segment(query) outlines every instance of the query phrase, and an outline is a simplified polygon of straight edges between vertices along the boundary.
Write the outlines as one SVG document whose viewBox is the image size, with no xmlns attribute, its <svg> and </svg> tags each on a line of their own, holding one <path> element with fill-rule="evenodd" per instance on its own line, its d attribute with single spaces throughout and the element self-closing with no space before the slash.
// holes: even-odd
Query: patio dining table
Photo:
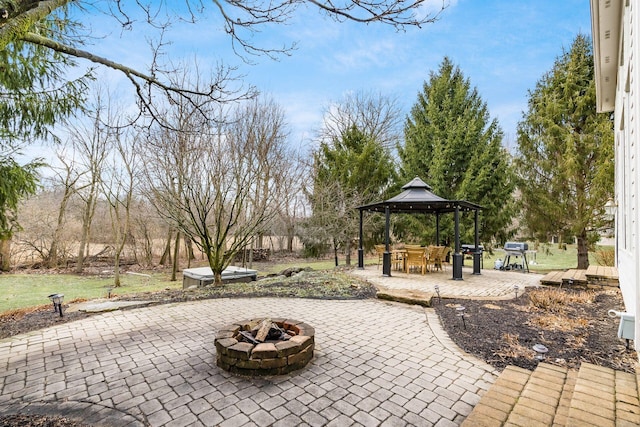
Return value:
<svg viewBox="0 0 640 427">
<path fill-rule="evenodd" d="M 423 267 L 420 271 L 424 273 L 430 271 L 428 267 L 429 251 L 427 247 L 418 246 L 414 247 L 408 247 L 391 250 L 391 258 L 392 266 L 395 270 L 404 272 L 405 273 L 411 273 L 410 268 L 415 265 L 410 264 L 412 259 L 415 263 L 415 251 L 419 251 L 423 252 Z M 414 256 L 413 259 L 410 255 L 410 250 Z"/>
<path fill-rule="evenodd" d="M 435 246 L 431 245 L 426 247 L 422 246 L 407 246 L 403 248 L 392 249 L 391 254 L 391 265 L 394 270 L 409 273 L 412 266 L 409 261 L 409 251 L 417 250 L 424 251 L 424 267 L 420 271 L 429 272 L 443 269 L 444 258 L 446 257 L 447 248 L 444 246 Z"/>
</svg>

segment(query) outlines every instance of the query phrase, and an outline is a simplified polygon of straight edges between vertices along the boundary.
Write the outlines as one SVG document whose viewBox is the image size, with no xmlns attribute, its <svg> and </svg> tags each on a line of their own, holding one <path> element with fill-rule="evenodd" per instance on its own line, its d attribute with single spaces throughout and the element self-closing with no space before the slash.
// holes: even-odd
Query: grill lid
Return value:
<svg viewBox="0 0 640 427">
<path fill-rule="evenodd" d="M 504 249 L 510 251 L 518 251 L 523 252 L 528 250 L 528 243 L 524 242 L 506 242 L 504 246 Z"/>
</svg>

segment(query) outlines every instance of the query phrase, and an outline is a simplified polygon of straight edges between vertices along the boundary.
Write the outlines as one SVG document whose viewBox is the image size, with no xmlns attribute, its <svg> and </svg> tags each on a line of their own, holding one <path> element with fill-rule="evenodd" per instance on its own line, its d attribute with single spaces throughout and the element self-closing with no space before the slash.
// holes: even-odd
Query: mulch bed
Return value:
<svg viewBox="0 0 640 427">
<path fill-rule="evenodd" d="M 38 415 L 14 415 L 0 416 L 0 427 L 22 427 L 26 426 L 33 427 L 89 427 L 88 425 L 65 417 Z"/>
<path fill-rule="evenodd" d="M 85 318 L 92 314 L 82 312 L 76 312 L 66 313 L 63 309 L 64 317 L 61 318 L 57 313 L 54 313 L 52 305 L 44 305 L 25 310 L 17 310 L 0 315 L 0 339 L 60 324 Z M 69 306 L 64 305 L 65 308 Z"/>
<path fill-rule="evenodd" d="M 532 347 L 537 344 L 542 344 L 549 349 L 545 356 L 545 362 L 577 369 L 583 361 L 627 372 L 634 372 L 638 359 L 635 351 L 626 348 L 624 340 L 617 337 L 620 319 L 608 317 L 607 313 L 610 309 L 624 311 L 620 290 L 614 287 L 594 290 L 551 289 L 553 296 L 539 296 L 540 290 L 529 290 L 513 299 L 497 301 L 458 299 L 435 300 L 434 306 L 448 335 L 459 347 L 499 369 L 512 365 L 532 370 L 537 366 L 536 353 Z M 464 306 L 464 323 L 461 314 L 460 306 Z M 532 304 L 532 297 L 538 304 Z"/>
</svg>

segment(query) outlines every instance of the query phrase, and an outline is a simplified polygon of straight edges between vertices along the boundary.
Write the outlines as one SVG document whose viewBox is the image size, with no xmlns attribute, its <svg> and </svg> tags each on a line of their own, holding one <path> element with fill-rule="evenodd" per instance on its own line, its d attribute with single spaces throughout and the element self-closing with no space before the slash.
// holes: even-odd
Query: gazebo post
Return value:
<svg viewBox="0 0 640 427">
<path fill-rule="evenodd" d="M 390 227 L 390 210 L 388 204 L 385 208 L 385 251 L 383 254 L 383 276 L 391 277 L 391 261 L 389 229 Z"/>
<path fill-rule="evenodd" d="M 455 231 L 455 252 L 453 256 L 453 280 L 463 280 L 462 275 L 462 268 L 463 256 L 460 252 L 460 241 L 459 218 L 459 205 L 456 204 L 454 213 Z"/>
<path fill-rule="evenodd" d="M 436 212 L 436 243 L 435 241 L 436 246 L 439 246 L 440 244 L 440 227 L 439 222 L 440 218 L 439 216 L 439 212 Z"/>
<path fill-rule="evenodd" d="M 359 210 L 359 236 L 358 259 L 358 268 L 360 269 L 364 269 L 364 260 L 363 237 L 363 210 Z"/>
<path fill-rule="evenodd" d="M 482 253 L 479 249 L 479 239 L 478 218 L 479 218 L 478 214 L 478 210 L 475 210 L 474 224 L 475 230 L 475 248 L 473 256 L 473 275 L 481 275 L 481 259 Z"/>
</svg>

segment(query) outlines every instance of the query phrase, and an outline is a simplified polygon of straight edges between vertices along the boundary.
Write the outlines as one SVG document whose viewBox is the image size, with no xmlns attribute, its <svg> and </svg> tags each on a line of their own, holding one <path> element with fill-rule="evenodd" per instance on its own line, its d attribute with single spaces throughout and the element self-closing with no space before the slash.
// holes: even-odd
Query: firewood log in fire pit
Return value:
<svg viewBox="0 0 640 427">
<path fill-rule="evenodd" d="M 272 321 L 269 317 L 268 319 L 264 319 L 259 326 L 257 331 L 255 335 L 255 339 L 260 342 L 265 342 L 266 339 L 272 326 Z"/>
</svg>

